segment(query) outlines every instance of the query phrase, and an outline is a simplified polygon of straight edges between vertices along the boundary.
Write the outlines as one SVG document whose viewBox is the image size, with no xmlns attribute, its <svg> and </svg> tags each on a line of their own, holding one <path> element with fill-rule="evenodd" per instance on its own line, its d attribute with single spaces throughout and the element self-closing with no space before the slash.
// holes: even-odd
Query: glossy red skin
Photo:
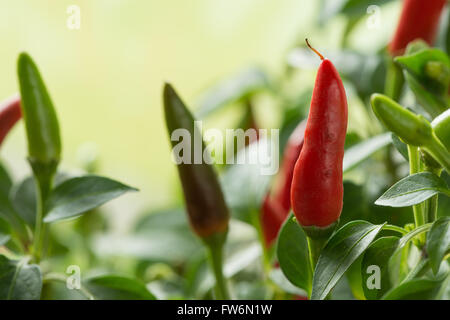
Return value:
<svg viewBox="0 0 450 320">
<path fill-rule="evenodd" d="M 343 206 L 343 195 L 342 164 L 344 153 L 344 147 L 347 125 L 347 101 L 344 87 L 338 72 L 330 61 L 325 58 L 319 67 L 316 79 L 306 128 L 303 148 L 295 166 L 291 190 L 291 202 L 294 213 L 300 225 L 305 226 L 327 227 L 338 220 Z"/>
<path fill-rule="evenodd" d="M 439 23 L 439 18 L 446 2 L 446 0 L 404 0 L 400 19 L 395 33 L 389 45 L 389 52 L 394 56 L 403 54 L 405 49 L 409 42 L 418 39 L 422 39 L 432 46 L 436 35 Z"/>
<path fill-rule="evenodd" d="M 294 130 L 289 138 L 283 154 L 283 160 L 280 172 L 280 179 L 275 187 L 274 199 L 280 204 L 285 211 L 287 216 L 291 208 L 291 199 L 290 195 L 291 191 L 291 187 L 294 171 L 295 165 L 302 149 L 304 141 L 304 135 L 306 127 L 306 120 L 300 123 Z"/>
<path fill-rule="evenodd" d="M 272 192 L 269 192 L 266 196 L 262 208 L 262 227 L 265 240 L 266 246 L 270 247 L 276 239 L 279 231 L 281 227 L 288 215 L 291 207 L 290 195 L 291 185 L 295 164 L 298 158 L 303 145 L 304 137 L 304 133 L 306 126 L 306 121 L 302 121 L 292 133 L 288 140 L 283 156 L 283 160 L 279 174 L 279 179 Z"/>
<path fill-rule="evenodd" d="M 265 244 L 267 248 L 273 244 L 277 237 L 279 231 L 287 216 L 287 212 L 281 207 L 279 203 L 275 201 L 271 197 L 269 192 L 265 198 L 262 206 L 262 210 L 261 221 L 263 233 Z"/>
<path fill-rule="evenodd" d="M 21 119 L 22 115 L 20 105 L 20 99 L 18 96 L 9 99 L 6 101 L 0 104 L 0 146 L 9 132 L 16 123 Z"/>
</svg>

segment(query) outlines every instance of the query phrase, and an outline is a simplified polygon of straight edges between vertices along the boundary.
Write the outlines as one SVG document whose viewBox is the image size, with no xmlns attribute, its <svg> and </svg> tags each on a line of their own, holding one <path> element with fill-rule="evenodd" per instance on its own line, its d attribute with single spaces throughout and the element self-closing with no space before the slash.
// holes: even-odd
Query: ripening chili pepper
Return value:
<svg viewBox="0 0 450 320">
<path fill-rule="evenodd" d="M 417 39 L 421 39 L 432 45 L 435 38 L 439 23 L 439 18 L 446 2 L 446 0 L 404 0 L 400 19 L 397 28 L 388 48 L 391 55 L 395 56 L 403 54 L 406 47 L 410 42 Z"/>
<path fill-rule="evenodd" d="M 14 125 L 20 120 L 22 116 L 20 104 L 20 97 L 16 96 L 5 101 L 0 105 L 0 146 L 7 135 Z"/>
<path fill-rule="evenodd" d="M 342 81 L 332 62 L 324 57 L 309 45 L 306 40 L 309 47 L 318 54 L 322 61 L 317 73 L 304 139 L 304 144 L 294 169 L 291 191 L 291 200 L 292 208 L 299 224 L 303 227 L 310 238 L 322 238 L 329 235 L 337 224 L 343 205 L 343 166 L 344 146 L 347 127 L 347 99 Z"/>
<path fill-rule="evenodd" d="M 283 156 L 283 160 L 280 172 L 280 178 L 275 187 L 274 198 L 282 207 L 286 211 L 286 218 L 291 207 L 291 187 L 295 165 L 302 149 L 304 141 L 304 135 L 306 127 L 306 121 L 302 121 L 295 129 L 290 136 L 287 142 Z"/>
<path fill-rule="evenodd" d="M 283 160 L 280 171 L 278 175 L 276 183 L 272 191 L 269 191 L 264 200 L 262 207 L 262 215 L 261 213 L 262 226 L 266 247 L 270 247 L 276 238 L 281 227 L 288 215 L 291 207 L 290 195 L 291 191 L 291 186 L 295 164 L 298 158 L 303 145 L 304 137 L 304 133 L 306 125 L 306 121 L 302 121 L 292 133 L 289 138 L 283 154 Z"/>
<path fill-rule="evenodd" d="M 187 211 L 191 226 L 198 236 L 205 239 L 216 234 L 224 233 L 228 230 L 229 214 L 219 182 L 213 167 L 203 161 L 197 164 L 192 161 L 189 163 L 180 162 L 177 166 L 183 190 Z M 185 129 L 193 140 L 196 135 L 200 135 L 199 129 L 195 125 L 193 117 L 173 88 L 167 83 L 164 88 L 164 105 L 166 124 L 170 137 L 176 129 Z M 194 143 L 191 143 L 192 151 L 190 156 L 194 157 Z M 178 142 L 171 139 L 172 146 L 175 147 Z"/>
<path fill-rule="evenodd" d="M 284 221 L 287 216 L 286 211 L 282 208 L 280 204 L 271 197 L 269 192 L 264 199 L 261 209 L 261 225 L 263 233 L 266 248 L 268 248 L 273 244 L 277 237 L 280 229 Z"/>
</svg>

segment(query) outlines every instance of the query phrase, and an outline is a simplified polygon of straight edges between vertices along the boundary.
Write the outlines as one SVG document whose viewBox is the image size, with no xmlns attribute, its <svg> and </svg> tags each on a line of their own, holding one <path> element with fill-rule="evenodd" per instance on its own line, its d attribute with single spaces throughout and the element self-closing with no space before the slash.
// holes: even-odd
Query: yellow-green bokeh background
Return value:
<svg viewBox="0 0 450 320">
<path fill-rule="evenodd" d="M 140 188 L 141 192 L 115 201 L 112 207 L 113 216 L 125 219 L 132 219 L 142 208 L 163 206 L 170 200 L 176 186 L 176 173 L 170 160 L 168 139 L 164 125 L 161 104 L 161 89 L 164 81 L 171 81 L 192 108 L 202 90 L 222 78 L 250 65 L 261 65 L 274 75 L 280 72 L 285 55 L 296 40 L 314 35 L 314 42 L 320 44 L 322 48 L 336 48 L 342 27 L 339 19 L 319 32 L 315 26 L 316 17 L 319 1 L 308 0 L 82 0 L 0 0 L 0 100 L 18 91 L 15 67 L 16 59 L 20 51 L 28 51 L 38 64 L 56 106 L 61 126 L 64 151 L 63 169 L 71 170 L 77 167 L 77 149 L 86 142 L 95 142 L 100 153 L 100 173 Z M 27 173 L 26 148 L 22 124 L 14 129 L 1 151 L 1 156 L 19 178 Z M 392 30 L 398 10 L 394 2 L 385 13 L 382 28 L 367 37 L 363 25 L 357 30 L 351 44 L 361 50 L 369 50 L 388 40 L 389 33 L 382 30 Z M 74 4 L 81 8 L 81 30 L 67 29 L 67 7 Z"/>
</svg>

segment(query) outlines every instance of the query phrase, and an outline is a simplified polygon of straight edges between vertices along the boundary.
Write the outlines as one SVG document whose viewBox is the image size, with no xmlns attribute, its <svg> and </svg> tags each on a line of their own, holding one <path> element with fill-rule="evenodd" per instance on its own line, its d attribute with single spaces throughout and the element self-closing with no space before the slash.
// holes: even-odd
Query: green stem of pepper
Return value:
<svg viewBox="0 0 450 320">
<path fill-rule="evenodd" d="M 410 168 L 410 175 L 420 172 L 420 158 L 419 151 L 418 147 L 408 145 L 408 152 Z M 413 206 L 413 210 L 415 225 L 416 228 L 426 223 L 424 209 L 422 204 L 418 204 Z M 424 234 L 419 235 L 419 240 L 421 244 L 424 244 L 426 239 Z"/>
<path fill-rule="evenodd" d="M 260 216 L 258 211 L 254 211 L 252 214 L 252 223 L 254 227 L 256 230 L 259 242 L 261 244 L 262 256 L 262 262 L 264 273 L 264 277 L 267 278 L 269 273 L 271 269 L 271 264 L 269 256 L 268 248 L 265 246 L 265 242 L 263 230 L 262 228 Z"/>
<path fill-rule="evenodd" d="M 311 265 L 313 274 L 314 274 L 315 267 L 319 258 L 321 252 L 327 240 L 327 238 L 312 238 L 308 237 L 308 246 L 309 248 Z"/>
<path fill-rule="evenodd" d="M 211 266 L 216 280 L 216 284 L 214 290 L 215 299 L 220 300 L 229 300 L 230 297 L 227 285 L 226 280 L 223 273 L 223 250 L 227 233 L 226 232 L 222 234 L 216 234 L 208 238 L 204 239 L 204 241 L 208 250 L 208 255 Z"/>
<path fill-rule="evenodd" d="M 36 217 L 33 244 L 33 256 L 36 263 L 40 263 L 45 233 L 45 226 L 43 222 L 43 219 L 45 215 L 45 210 L 46 202 L 50 194 L 52 187 L 53 178 L 56 172 L 57 162 L 46 164 L 34 161 L 30 159 L 30 164 L 32 168 L 35 179 L 36 189 Z"/>
<path fill-rule="evenodd" d="M 422 146 L 422 150 L 423 149 L 428 152 L 431 156 L 443 166 L 448 173 L 450 173 L 450 153 L 442 143 L 436 136 L 433 132 L 432 137 L 426 145 Z"/>
</svg>

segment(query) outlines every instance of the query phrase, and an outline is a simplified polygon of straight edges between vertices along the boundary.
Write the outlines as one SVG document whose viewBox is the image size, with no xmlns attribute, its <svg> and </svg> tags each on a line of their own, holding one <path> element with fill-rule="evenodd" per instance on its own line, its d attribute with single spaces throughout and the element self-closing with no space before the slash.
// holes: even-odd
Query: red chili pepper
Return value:
<svg viewBox="0 0 450 320">
<path fill-rule="evenodd" d="M 288 140 L 285 150 L 283 154 L 283 160 L 280 172 L 280 178 L 275 189 L 274 199 L 279 202 L 286 212 L 286 217 L 291 207 L 291 200 L 290 194 L 292 181 L 294 172 L 294 168 L 299 156 L 303 146 L 304 140 L 304 136 L 306 125 L 306 121 L 302 121 L 296 128 L 292 133 Z"/>
<path fill-rule="evenodd" d="M 276 238 L 281 227 L 288 215 L 291 207 L 290 195 L 291 191 L 291 186 L 295 164 L 298 158 L 303 145 L 304 137 L 304 133 L 306 125 L 306 121 L 302 121 L 296 128 L 291 135 L 287 143 L 283 156 L 283 160 L 278 180 L 274 188 L 273 192 L 269 192 L 266 196 L 262 208 L 262 226 L 266 244 L 267 247 L 271 246 Z"/>
<path fill-rule="evenodd" d="M 270 195 L 270 193 L 268 193 L 265 198 L 262 207 L 262 211 L 261 220 L 264 238 L 265 244 L 267 248 L 271 246 L 277 237 L 280 229 L 287 215 L 283 208 L 281 207 L 279 203 L 275 201 Z"/>
<path fill-rule="evenodd" d="M 326 59 L 314 49 L 310 47 L 322 60 L 316 79 L 305 134 L 303 147 L 295 166 L 291 190 L 291 202 L 294 213 L 299 222 L 312 238 L 317 232 L 322 232 L 324 228 L 333 227 L 339 219 L 343 204 L 343 194 L 342 165 L 344 153 L 344 147 L 347 125 L 347 101 L 344 87 L 341 78 L 330 60 Z M 314 230 L 311 234 L 307 230 Z"/>
<path fill-rule="evenodd" d="M 394 56 L 403 54 L 404 51 L 409 42 L 417 39 L 421 39 L 432 45 L 435 38 L 439 23 L 439 18 L 446 2 L 446 0 L 404 0 L 402 11 L 396 31 L 392 40 L 389 45 L 389 52 Z"/>
<path fill-rule="evenodd" d="M 15 96 L 3 102 L 0 106 L 0 146 L 9 132 L 16 123 L 22 116 L 20 105 L 20 96 Z"/>
</svg>

